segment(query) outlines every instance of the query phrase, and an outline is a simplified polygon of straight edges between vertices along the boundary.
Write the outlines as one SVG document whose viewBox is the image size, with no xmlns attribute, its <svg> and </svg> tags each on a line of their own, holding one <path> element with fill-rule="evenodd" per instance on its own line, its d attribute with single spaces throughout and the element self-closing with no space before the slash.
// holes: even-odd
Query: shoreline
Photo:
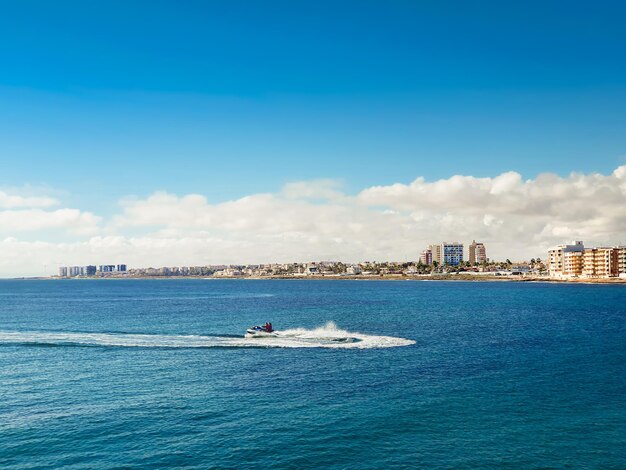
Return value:
<svg viewBox="0 0 626 470">
<path fill-rule="evenodd" d="M 7 278 L 3 280 L 48 280 L 53 281 L 76 280 L 185 280 L 206 280 L 210 281 L 229 280 L 295 280 L 318 281 L 421 281 L 474 282 L 499 282 L 578 284 L 607 284 L 626 285 L 626 278 L 578 278 L 564 279 L 536 276 L 503 276 L 451 274 L 449 275 L 371 275 L 315 276 L 240 276 L 234 277 L 186 276 L 100 276 L 64 278 L 55 276 L 47 277 L 27 277 Z"/>
</svg>

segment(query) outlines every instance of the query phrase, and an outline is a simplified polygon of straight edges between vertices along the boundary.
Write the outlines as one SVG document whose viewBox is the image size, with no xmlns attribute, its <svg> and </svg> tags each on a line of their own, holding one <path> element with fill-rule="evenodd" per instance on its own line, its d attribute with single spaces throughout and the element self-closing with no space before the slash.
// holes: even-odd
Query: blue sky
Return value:
<svg viewBox="0 0 626 470">
<path fill-rule="evenodd" d="M 73 195 L 90 201 L 90 190 L 116 195 L 165 189 L 175 192 L 202 192 L 215 201 L 278 188 L 287 181 L 322 177 L 343 179 L 348 189 L 400 181 L 405 183 L 421 175 L 431 180 L 459 173 L 487 177 L 512 169 L 530 178 L 541 172 L 612 171 L 626 156 L 626 5 L 622 2 L 525 2 L 515 6 L 494 2 L 302 2 L 296 7 L 290 2 L 32 2 L 4 2 L 0 25 L 0 155 L 4 162 L 0 185 L 27 184 L 74 188 Z"/>
<path fill-rule="evenodd" d="M 491 178 L 511 170 L 529 179 L 548 171 L 565 177 L 572 172 L 609 174 L 626 162 L 626 8 L 625 2 L 405 2 L 208 2 L 122 1 L 90 2 L 3 1 L 0 24 L 0 188 L 8 193 L 44 193 L 60 200 L 63 205 L 109 218 L 119 212 L 119 199 L 132 195 L 145 199 L 158 190 L 179 195 L 202 193 L 211 205 L 259 193 L 278 193 L 286 183 L 318 179 L 339 180 L 346 195 L 355 195 L 369 186 L 409 183 L 420 176 L 431 182 L 458 174 Z"/>
</svg>

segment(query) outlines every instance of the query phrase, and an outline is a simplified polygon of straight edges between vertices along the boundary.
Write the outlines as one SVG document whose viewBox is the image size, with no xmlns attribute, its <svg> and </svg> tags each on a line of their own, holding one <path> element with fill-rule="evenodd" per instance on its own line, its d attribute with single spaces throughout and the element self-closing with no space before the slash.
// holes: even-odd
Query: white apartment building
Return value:
<svg viewBox="0 0 626 470">
<path fill-rule="evenodd" d="M 583 257 L 584 245 L 582 241 L 575 241 L 570 245 L 559 245 L 553 248 L 548 251 L 548 269 L 550 276 L 557 277 L 573 277 L 582 275 L 583 267 Z"/>
<path fill-rule="evenodd" d="M 351 265 L 346 268 L 346 273 L 350 275 L 356 275 L 361 274 L 361 270 L 360 266 L 356 265 Z"/>
</svg>

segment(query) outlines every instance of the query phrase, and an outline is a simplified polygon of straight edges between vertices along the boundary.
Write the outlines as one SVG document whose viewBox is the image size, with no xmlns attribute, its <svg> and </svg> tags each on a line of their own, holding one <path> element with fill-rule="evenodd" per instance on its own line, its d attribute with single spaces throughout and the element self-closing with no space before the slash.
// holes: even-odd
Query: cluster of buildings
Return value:
<svg viewBox="0 0 626 470">
<path fill-rule="evenodd" d="M 550 276 L 555 277 L 570 278 L 574 277 L 595 278 L 626 277 L 626 246 L 602 247 L 585 247 L 582 241 L 575 241 L 570 244 L 558 245 L 548 251 L 548 269 Z"/>
<path fill-rule="evenodd" d="M 626 277 L 626 246 L 598 247 L 585 247 L 582 241 L 575 241 L 571 244 L 559 245 L 549 250 L 545 263 L 538 258 L 515 266 L 508 260 L 504 263 L 489 262 L 484 244 L 474 240 L 469 244 L 466 258 L 463 243 L 455 242 L 443 242 L 430 245 L 421 252 L 419 263 L 364 262 L 356 264 L 348 264 L 332 261 L 305 263 L 242 265 L 216 265 L 127 269 L 125 264 L 110 265 L 64 266 L 59 268 L 58 276 L 62 278 L 85 277 L 171 277 L 175 276 L 230 277 L 298 276 L 388 275 L 422 275 L 432 273 L 458 272 L 503 275 L 545 275 L 546 267 L 550 276 L 556 278 L 599 278 Z"/>
<path fill-rule="evenodd" d="M 361 268 L 357 265 L 346 265 L 342 263 L 329 261 L 308 263 L 282 263 L 247 265 L 220 265 L 144 268 L 130 269 L 127 275 L 135 277 L 157 277 L 161 276 L 174 277 L 198 276 L 205 277 L 252 277 L 275 276 L 302 276 L 346 274 L 361 274 Z"/>
<path fill-rule="evenodd" d="M 421 252 L 420 259 L 421 264 L 425 265 L 448 266 L 458 266 L 464 263 L 464 247 L 463 243 L 455 242 L 441 242 L 443 243 L 432 244 L 426 249 Z M 486 250 L 484 244 L 474 240 L 469 246 L 468 261 L 471 265 L 485 263 L 488 259 L 486 255 Z"/>
<path fill-rule="evenodd" d="M 95 266 L 97 265 L 77 266 L 64 266 L 59 268 L 59 277 L 63 277 L 96 276 L 101 276 L 110 275 L 114 273 L 121 274 L 127 274 L 127 266 L 124 264 L 119 264 L 117 265 L 103 265 Z"/>
</svg>

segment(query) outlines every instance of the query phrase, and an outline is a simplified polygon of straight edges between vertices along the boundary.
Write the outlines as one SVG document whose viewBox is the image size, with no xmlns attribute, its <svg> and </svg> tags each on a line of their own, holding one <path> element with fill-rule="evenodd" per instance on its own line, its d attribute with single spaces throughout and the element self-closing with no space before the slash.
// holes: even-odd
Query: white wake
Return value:
<svg viewBox="0 0 626 470">
<path fill-rule="evenodd" d="M 35 331 L 24 332 L 14 331 L 0 331 L 0 344 L 42 345 L 55 346 L 90 346 L 113 347 L 147 347 L 170 348 L 225 348 L 248 347 L 271 348 L 315 348 L 360 349 L 399 347 L 414 344 L 413 340 L 396 337 L 371 335 L 340 330 L 332 321 L 323 326 L 310 330 L 302 328 L 276 331 L 277 337 L 248 338 L 233 336 L 169 335 L 122 333 L 47 332 Z"/>
</svg>

